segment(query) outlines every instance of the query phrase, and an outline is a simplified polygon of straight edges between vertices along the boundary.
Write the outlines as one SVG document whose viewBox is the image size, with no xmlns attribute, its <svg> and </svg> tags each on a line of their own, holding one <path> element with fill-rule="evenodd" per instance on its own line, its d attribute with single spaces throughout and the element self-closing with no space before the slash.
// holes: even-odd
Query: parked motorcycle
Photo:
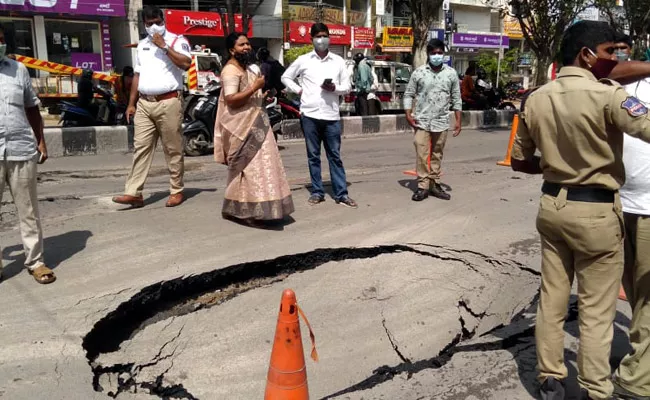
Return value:
<svg viewBox="0 0 650 400">
<path fill-rule="evenodd" d="M 214 81 L 204 87 L 205 95 L 197 95 L 190 99 L 186 99 L 186 105 L 182 127 L 184 142 L 184 151 L 187 156 L 200 156 L 208 153 L 213 146 L 213 140 L 216 117 L 221 86 L 218 82 Z M 269 104 L 265 106 L 266 111 L 269 118 L 276 141 L 281 130 L 283 115 L 278 108 L 277 98 L 273 98 Z"/>
<path fill-rule="evenodd" d="M 90 107 L 82 107 L 76 103 L 64 101 L 59 104 L 62 111 L 59 123 L 64 127 L 76 127 L 99 126 L 127 124 L 123 112 L 118 115 L 117 110 L 117 105 L 111 92 L 99 87 L 94 87 L 94 91 L 102 96 L 101 100 L 93 99 Z"/>
<path fill-rule="evenodd" d="M 491 109 L 515 111 L 517 108 L 511 101 L 503 101 L 507 99 L 506 92 L 501 88 L 496 88 L 488 81 L 478 78 L 475 86 L 478 93 L 486 99 L 483 105 L 483 110 L 487 110 Z M 466 109 L 477 109 L 479 108 L 470 106 Z"/>
<path fill-rule="evenodd" d="M 285 97 L 281 96 L 282 97 L 277 97 L 277 101 L 280 107 L 281 113 L 284 119 L 299 119 L 301 114 L 300 113 L 300 100 L 291 100 Z"/>
</svg>

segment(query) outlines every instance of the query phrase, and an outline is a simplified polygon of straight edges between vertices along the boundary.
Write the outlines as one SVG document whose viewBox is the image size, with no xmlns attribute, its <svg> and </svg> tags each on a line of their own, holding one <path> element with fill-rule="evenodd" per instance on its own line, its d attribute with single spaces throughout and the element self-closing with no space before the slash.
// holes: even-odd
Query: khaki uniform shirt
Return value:
<svg viewBox="0 0 650 400">
<path fill-rule="evenodd" d="M 541 167 L 545 181 L 571 186 L 589 186 L 618 190 L 625 181 L 625 172 L 622 160 L 623 132 L 650 143 L 650 119 L 647 108 L 638 100 L 627 93 L 618 83 L 608 80 L 597 81 L 590 71 L 576 67 L 563 67 L 557 79 L 539 88 L 529 96 L 520 115 L 521 119 L 511 154 L 512 159 L 523 161 L 532 159 L 537 148 L 541 154 Z"/>
</svg>

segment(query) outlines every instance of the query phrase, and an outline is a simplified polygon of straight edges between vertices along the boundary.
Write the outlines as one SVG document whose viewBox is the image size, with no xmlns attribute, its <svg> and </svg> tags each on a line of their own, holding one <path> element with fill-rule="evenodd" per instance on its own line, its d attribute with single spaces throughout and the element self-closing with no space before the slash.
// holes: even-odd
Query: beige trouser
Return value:
<svg viewBox="0 0 650 400">
<path fill-rule="evenodd" d="M 616 311 L 616 303 L 623 271 L 623 218 L 619 198 L 613 203 L 595 203 L 566 201 L 567 192 L 563 187 L 557 198 L 544 194 L 541 199 L 537 221 L 537 228 L 541 236 L 542 250 L 542 272 L 541 295 L 537 313 L 536 340 L 539 378 L 541 382 L 547 378 L 565 379 L 568 375 L 564 360 L 564 345 L 565 333 L 563 329 L 574 275 L 578 282 L 578 292 L 580 347 L 577 357 L 579 386 L 588 390 L 591 399 L 606 399 L 613 393 L 609 360 L 613 335 L 613 322 Z"/>
<path fill-rule="evenodd" d="M 184 187 L 183 180 L 184 171 L 183 144 L 181 128 L 182 120 L 182 104 L 179 98 L 174 98 L 152 103 L 141 98 L 138 102 L 134 122 L 135 127 L 134 138 L 134 156 L 132 168 L 127 179 L 125 190 L 125 194 L 133 196 L 141 196 L 153 159 L 156 146 L 160 136 L 170 175 L 170 190 L 171 194 L 181 193 Z"/>
<path fill-rule="evenodd" d="M 616 380 L 622 387 L 639 396 L 650 396 L 650 217 L 625 213 L 626 230 L 625 247 L 625 268 L 623 278 L 623 283 L 628 301 L 633 311 L 633 316 L 630 328 L 630 340 L 632 352 L 623 359 L 616 373 Z"/>
<path fill-rule="evenodd" d="M 414 142 L 416 153 L 416 170 L 418 178 L 418 188 L 428 190 L 440 180 L 440 171 L 444 148 L 447 138 L 448 131 L 436 132 L 429 132 L 418 128 L 415 133 Z M 428 161 L 429 155 L 431 155 L 431 165 L 429 168 Z"/>
<path fill-rule="evenodd" d="M 25 254 L 25 265 L 28 269 L 33 270 L 43 265 L 43 239 L 38 207 L 37 188 L 37 165 L 36 158 L 29 161 L 14 161 L 0 160 L 0 201 L 5 189 L 5 185 L 8 185 L 12 195 L 19 219 L 19 226 Z"/>
</svg>

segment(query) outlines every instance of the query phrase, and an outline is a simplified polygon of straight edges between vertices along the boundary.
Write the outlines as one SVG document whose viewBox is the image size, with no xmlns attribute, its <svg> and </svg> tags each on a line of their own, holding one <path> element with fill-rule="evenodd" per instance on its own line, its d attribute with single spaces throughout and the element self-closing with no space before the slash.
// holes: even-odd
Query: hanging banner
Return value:
<svg viewBox="0 0 650 400">
<path fill-rule="evenodd" d="M 375 31 L 373 28 L 357 27 L 352 27 L 352 49 L 371 49 L 375 47 Z"/>
<path fill-rule="evenodd" d="M 412 27 L 384 27 L 383 32 L 382 47 L 412 47 L 414 42 L 413 31 Z"/>
<path fill-rule="evenodd" d="M 522 29 L 518 19 L 515 17 L 510 16 L 506 16 L 503 20 L 503 24 L 504 34 L 511 38 L 515 39 L 519 39 L 524 37 Z"/>
</svg>

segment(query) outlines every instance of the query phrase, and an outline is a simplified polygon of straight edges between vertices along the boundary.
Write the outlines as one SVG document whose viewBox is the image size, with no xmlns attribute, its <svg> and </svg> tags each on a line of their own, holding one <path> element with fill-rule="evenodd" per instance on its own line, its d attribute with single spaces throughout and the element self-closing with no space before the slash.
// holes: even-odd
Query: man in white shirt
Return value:
<svg viewBox="0 0 650 400">
<path fill-rule="evenodd" d="M 626 173 L 626 181 L 620 192 L 625 222 L 625 263 L 623 281 L 625 293 L 633 312 L 629 335 L 632 350 L 621 362 L 616 372 L 614 382 L 615 386 L 614 395 L 624 399 L 650 399 L 650 191 L 650 145 L 626 134 L 624 141 L 623 159 Z M 627 92 L 642 102 L 645 107 L 650 107 L 650 77 L 626 86 Z M 621 55 L 617 54 L 620 60 L 626 61 L 626 54 L 629 60 L 630 47 L 628 42 Z"/>
<path fill-rule="evenodd" d="M 40 101 L 33 89 L 31 79 L 25 66 L 7 57 L 7 47 L 4 28 L 0 24 L 0 97 L 0 199 L 8 186 L 18 213 L 19 225 L 25 256 L 25 266 L 38 283 L 45 284 L 54 282 L 56 278 L 53 271 L 45 265 L 43 257 L 44 245 L 38 206 L 37 185 L 37 163 L 42 163 L 48 158 L 43 129 L 43 121 L 39 109 Z M 2 277 L 2 264 L 0 258 L 0 280 Z"/>
<path fill-rule="evenodd" d="M 183 190 L 184 161 L 183 156 L 183 142 L 181 128 L 183 116 L 182 102 L 183 72 L 189 69 L 191 62 L 190 46 L 186 39 L 170 32 L 165 29 L 162 9 L 146 6 L 143 10 L 143 20 L 148 34 L 147 38 L 141 40 L 137 47 L 137 57 L 134 69 L 135 74 L 126 115 L 129 121 L 135 114 L 134 155 L 133 165 L 127 180 L 124 195 L 113 198 L 114 202 L 138 208 L 144 206 L 142 192 L 153 158 L 158 139 L 161 138 L 170 176 L 170 196 L 166 206 L 173 207 L 180 205 L 184 201 Z"/>
<path fill-rule="evenodd" d="M 308 204 L 315 205 L 325 201 L 325 196 L 321 173 L 321 144 L 324 144 L 329 165 L 335 203 L 357 209 L 357 203 L 349 197 L 345 171 L 340 155 L 341 139 L 341 125 L 339 108 L 340 96 L 347 94 L 351 90 L 350 75 L 343 59 L 329 51 L 329 28 L 320 22 L 311 26 L 311 34 L 314 51 L 300 57 L 292 63 L 282 76 L 282 82 L 288 90 L 301 95 L 301 123 L 306 142 L 312 189 Z M 301 86 L 295 82 L 299 76 L 301 80 Z"/>
</svg>

